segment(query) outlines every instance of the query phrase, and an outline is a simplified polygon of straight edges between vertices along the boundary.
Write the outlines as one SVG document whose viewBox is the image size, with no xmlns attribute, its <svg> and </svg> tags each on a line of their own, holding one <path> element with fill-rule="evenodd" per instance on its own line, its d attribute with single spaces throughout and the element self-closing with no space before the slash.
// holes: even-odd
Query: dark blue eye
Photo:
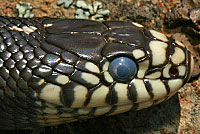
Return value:
<svg viewBox="0 0 200 134">
<path fill-rule="evenodd" d="M 131 80 L 135 75 L 137 72 L 137 67 L 134 61 L 129 58 L 125 57 L 120 57 L 115 59 L 110 63 L 109 70 L 109 71 L 114 80 L 118 82 L 127 82 Z"/>
</svg>

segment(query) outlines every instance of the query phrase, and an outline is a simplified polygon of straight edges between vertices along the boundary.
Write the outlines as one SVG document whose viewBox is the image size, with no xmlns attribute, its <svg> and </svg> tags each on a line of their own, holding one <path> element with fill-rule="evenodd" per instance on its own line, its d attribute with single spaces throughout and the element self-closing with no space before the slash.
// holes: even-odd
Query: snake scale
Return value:
<svg viewBox="0 0 200 134">
<path fill-rule="evenodd" d="M 47 126 L 76 121 L 103 115 L 107 116 L 117 114 L 131 110 L 138 110 L 158 104 L 174 95 L 189 79 L 191 75 L 193 67 L 193 60 L 192 56 L 185 46 L 180 42 L 168 37 L 161 33 L 154 30 L 147 30 L 141 25 L 137 23 L 125 21 L 109 21 L 101 23 L 96 21 L 88 20 L 65 19 L 55 18 L 36 18 L 28 19 L 5 17 L 0 17 L 0 117 L 0 129 L 24 129 L 33 128 L 41 126 Z"/>
</svg>

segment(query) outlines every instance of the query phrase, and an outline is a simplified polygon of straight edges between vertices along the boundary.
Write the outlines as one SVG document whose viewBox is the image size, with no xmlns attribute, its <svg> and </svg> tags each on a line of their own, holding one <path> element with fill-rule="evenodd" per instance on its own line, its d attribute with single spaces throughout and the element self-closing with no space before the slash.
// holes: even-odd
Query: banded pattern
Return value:
<svg viewBox="0 0 200 134">
<path fill-rule="evenodd" d="M 147 30 L 141 25 L 136 23 L 120 21 L 113 21 L 101 23 L 96 21 L 47 18 L 19 19 L 18 18 L 0 17 L 0 113 L 0 128 L 5 129 L 10 129 L 31 128 L 41 126 L 54 125 L 62 123 L 71 122 L 82 119 L 95 117 L 101 115 L 112 115 L 132 110 L 139 110 L 159 103 L 171 97 L 180 88 L 187 82 L 191 75 L 193 64 L 193 59 L 191 55 L 184 45 L 179 42 L 167 37 L 163 34 L 153 30 Z M 108 70 L 109 66 L 113 59 L 123 56 L 128 57 L 136 62 L 138 69 L 136 76 L 128 82 L 120 83 L 113 79 Z"/>
</svg>

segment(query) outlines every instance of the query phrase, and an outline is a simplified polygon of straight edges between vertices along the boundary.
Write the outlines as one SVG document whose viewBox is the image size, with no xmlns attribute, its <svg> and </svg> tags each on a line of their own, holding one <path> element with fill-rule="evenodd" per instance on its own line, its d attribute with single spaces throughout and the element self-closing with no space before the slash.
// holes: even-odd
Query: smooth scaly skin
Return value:
<svg viewBox="0 0 200 134">
<path fill-rule="evenodd" d="M 159 103 L 171 97 L 180 88 L 187 82 L 191 75 L 193 64 L 192 56 L 183 44 L 153 30 L 145 30 L 142 25 L 136 23 L 115 21 L 100 23 L 95 21 L 85 20 L 74 20 L 45 18 L 29 19 L 30 20 L 4 17 L 0 17 L 0 113 L 0 129 L 11 129 L 32 128 L 40 126 L 54 125 L 102 115 L 112 115 L 132 110 L 139 110 Z M 114 81 L 108 70 L 109 65 L 112 60 L 122 56 L 128 57 L 136 62 L 138 69 L 136 76 L 131 80 L 127 82 L 121 83 Z"/>
</svg>

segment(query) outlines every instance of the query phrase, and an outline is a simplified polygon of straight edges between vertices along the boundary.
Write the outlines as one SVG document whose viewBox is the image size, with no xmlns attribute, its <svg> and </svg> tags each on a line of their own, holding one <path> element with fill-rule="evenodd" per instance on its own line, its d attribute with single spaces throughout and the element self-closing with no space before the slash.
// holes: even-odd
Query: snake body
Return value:
<svg viewBox="0 0 200 134">
<path fill-rule="evenodd" d="M 190 79 L 193 66 L 193 59 L 190 53 L 182 43 L 167 37 L 163 34 L 154 30 L 147 30 L 141 25 L 133 22 L 117 21 L 109 21 L 101 23 L 96 21 L 85 20 L 50 18 L 39 18 L 25 19 L 5 17 L 0 17 L 0 116 L 0 129 L 11 129 L 32 128 L 40 126 L 48 126 L 90 118 L 102 115 L 108 116 L 132 110 L 139 110 L 159 103 L 169 98 Z M 109 70 L 110 63 L 118 57 L 127 57 L 135 62 L 138 69 L 134 77 L 128 80 L 122 82 L 114 79 Z"/>
</svg>

